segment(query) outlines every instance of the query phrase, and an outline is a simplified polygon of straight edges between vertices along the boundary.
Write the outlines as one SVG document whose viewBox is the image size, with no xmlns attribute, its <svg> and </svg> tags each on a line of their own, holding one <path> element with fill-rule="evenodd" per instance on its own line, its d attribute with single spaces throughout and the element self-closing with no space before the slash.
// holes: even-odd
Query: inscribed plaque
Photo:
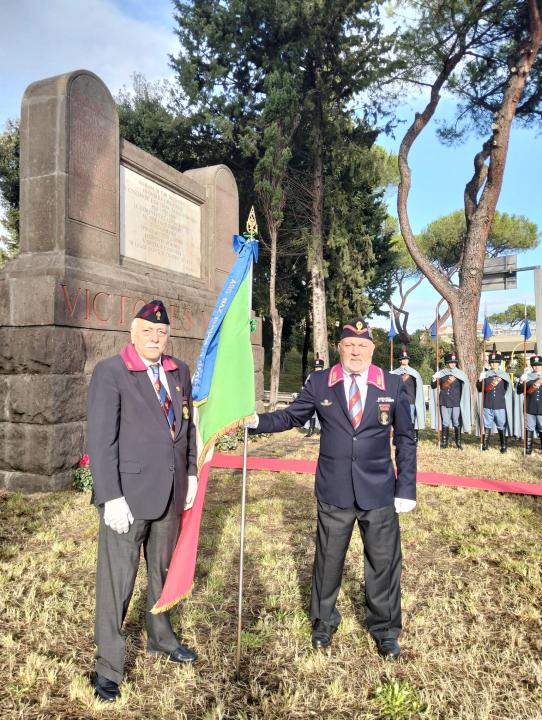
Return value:
<svg viewBox="0 0 542 720">
<path fill-rule="evenodd" d="M 120 253 L 127 257 L 168 270 L 201 278 L 201 210 L 199 205 L 126 167 L 121 165 L 120 170 Z"/>
</svg>

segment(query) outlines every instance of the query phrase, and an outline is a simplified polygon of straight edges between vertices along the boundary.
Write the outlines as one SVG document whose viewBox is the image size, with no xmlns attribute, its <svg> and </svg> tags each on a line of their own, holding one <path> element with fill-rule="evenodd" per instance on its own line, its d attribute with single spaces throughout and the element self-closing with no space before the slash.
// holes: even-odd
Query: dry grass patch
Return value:
<svg viewBox="0 0 542 720">
<path fill-rule="evenodd" d="M 401 662 L 391 665 L 381 660 L 363 627 L 364 613 L 361 578 L 362 545 L 356 533 L 351 544 L 339 603 L 344 619 L 329 653 L 314 653 L 310 647 L 310 625 L 307 615 L 314 544 L 315 506 L 312 477 L 283 473 L 250 473 L 247 517 L 242 681 L 234 681 L 236 635 L 240 473 L 214 470 L 204 517 L 196 583 L 192 596 L 173 616 L 178 635 L 199 652 L 200 663 L 187 669 L 144 653 L 144 571 L 140 575 L 127 621 L 127 679 L 122 688 L 122 700 L 112 708 L 96 704 L 87 680 L 93 666 L 93 602 L 97 519 L 87 497 L 70 492 L 39 496 L 0 495 L 0 661 L 2 668 L 0 699 L 3 719 L 78 720 L 93 718 L 218 720 L 322 718 L 368 720 L 533 720 L 542 718 L 541 609 L 542 507 L 540 498 L 440 487 L 419 487 L 419 505 L 414 513 L 402 517 L 404 566 L 403 585 L 404 630 Z M 540 481 L 540 454 L 525 462 L 518 456 L 481 455 L 475 446 L 441 453 L 424 439 L 420 448 L 420 470 L 441 469 L 445 456 L 447 472 L 488 476 L 486 456 L 491 460 L 491 477 Z M 293 457 L 317 457 L 318 442 L 296 430 L 251 444 L 251 452 Z"/>
</svg>

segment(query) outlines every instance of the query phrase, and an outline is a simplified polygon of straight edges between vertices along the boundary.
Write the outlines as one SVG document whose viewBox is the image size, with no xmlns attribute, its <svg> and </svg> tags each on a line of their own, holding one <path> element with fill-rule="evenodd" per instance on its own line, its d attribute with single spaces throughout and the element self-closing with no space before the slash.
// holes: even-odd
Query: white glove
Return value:
<svg viewBox="0 0 542 720">
<path fill-rule="evenodd" d="M 184 510 L 190 509 L 193 505 L 196 496 L 198 485 L 198 481 L 197 476 L 193 475 L 188 476 L 188 484 L 184 506 Z"/>
<path fill-rule="evenodd" d="M 438 371 L 433 374 L 432 379 L 434 381 L 442 377 L 443 374 L 442 371 Z"/>
<path fill-rule="evenodd" d="M 528 373 L 523 373 L 520 378 L 520 382 L 522 382 L 522 383 L 526 381 L 528 377 Z"/>
<path fill-rule="evenodd" d="M 244 426 L 245 427 L 251 429 L 257 429 L 257 428 L 259 424 L 259 415 L 255 414 L 253 419 L 245 421 Z"/>
<path fill-rule="evenodd" d="M 106 501 L 104 505 L 104 523 L 116 532 L 120 534 L 127 533 L 134 519 L 129 507 L 124 496 L 112 500 Z"/>
<path fill-rule="evenodd" d="M 480 375 L 479 376 L 479 380 L 482 381 L 485 379 L 485 371 L 481 371 Z"/>
<path fill-rule="evenodd" d="M 410 512 L 415 508 L 416 504 L 416 500 L 396 498 L 394 500 L 395 509 L 396 513 L 406 512 Z"/>
</svg>

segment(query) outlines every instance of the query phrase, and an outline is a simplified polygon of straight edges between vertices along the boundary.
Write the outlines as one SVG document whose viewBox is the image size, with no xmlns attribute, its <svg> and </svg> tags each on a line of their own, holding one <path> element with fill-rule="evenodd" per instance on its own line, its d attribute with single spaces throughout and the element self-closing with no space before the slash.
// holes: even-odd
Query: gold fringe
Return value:
<svg viewBox="0 0 542 720">
<path fill-rule="evenodd" d="M 182 596 L 170 602 L 169 603 L 158 608 L 156 605 L 151 609 L 150 613 L 156 615 L 170 610 L 174 607 L 180 602 L 188 597 L 191 593 L 193 589 L 194 584 L 192 583 L 190 589 Z"/>
</svg>

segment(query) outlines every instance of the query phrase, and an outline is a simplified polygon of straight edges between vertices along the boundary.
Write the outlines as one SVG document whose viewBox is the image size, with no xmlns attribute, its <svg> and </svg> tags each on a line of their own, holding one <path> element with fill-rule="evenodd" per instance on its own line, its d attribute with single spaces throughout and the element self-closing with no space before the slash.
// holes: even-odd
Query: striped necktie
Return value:
<svg viewBox="0 0 542 720">
<path fill-rule="evenodd" d="M 164 385 L 161 383 L 159 375 L 160 368 L 160 364 L 157 363 L 150 366 L 152 370 L 154 379 L 154 387 L 157 393 L 163 410 L 169 425 L 172 435 L 175 433 L 175 418 L 173 408 L 171 403 L 171 399 Z"/>
<path fill-rule="evenodd" d="M 358 376 L 357 374 L 350 374 L 351 382 L 349 394 L 349 401 L 348 408 L 351 421 L 353 428 L 356 429 L 360 424 L 362 416 L 362 411 L 361 394 L 358 386 L 356 380 Z"/>
</svg>

